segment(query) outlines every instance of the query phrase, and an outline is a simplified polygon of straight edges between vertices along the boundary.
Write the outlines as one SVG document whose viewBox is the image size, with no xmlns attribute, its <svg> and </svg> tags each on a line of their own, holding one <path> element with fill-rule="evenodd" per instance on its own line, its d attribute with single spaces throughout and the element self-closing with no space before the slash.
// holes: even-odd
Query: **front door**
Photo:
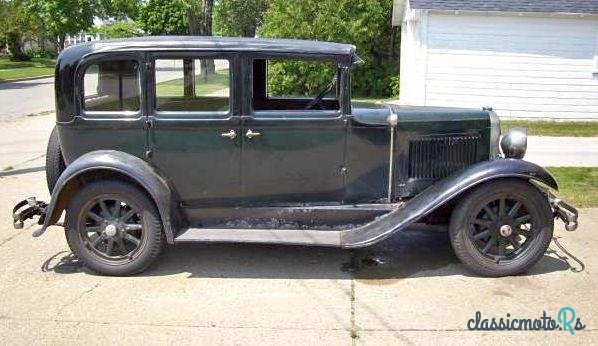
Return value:
<svg viewBox="0 0 598 346">
<path fill-rule="evenodd" d="M 149 137 L 151 162 L 167 177 L 176 189 L 185 209 L 201 208 L 207 206 L 233 206 L 239 204 L 242 197 L 240 179 L 241 131 L 239 118 L 235 101 L 235 78 L 234 67 L 236 63 L 233 55 L 192 54 L 188 53 L 184 55 L 163 53 L 154 55 L 150 58 L 153 70 L 154 90 L 152 95 Z"/>
<path fill-rule="evenodd" d="M 337 62 L 280 60 L 274 59 L 253 59 L 251 65 L 251 90 L 247 109 L 242 121 L 242 182 L 247 204 L 260 206 L 317 203 L 338 203 L 342 201 L 344 184 L 344 153 L 346 133 L 346 125 L 341 112 L 337 95 L 339 89 L 332 81 L 337 71 Z M 286 95 L 293 92 L 293 86 L 285 86 L 277 83 L 276 78 L 293 78 L 291 69 L 284 68 L 304 63 L 308 70 L 322 72 L 317 70 L 322 64 L 327 67 L 328 76 L 322 79 L 325 83 L 316 83 L 296 96 L 285 96 L 276 94 L 275 89 Z M 299 75 L 295 81 L 301 85 L 311 76 Z M 328 94 L 321 101 L 313 102 L 318 94 Z"/>
</svg>

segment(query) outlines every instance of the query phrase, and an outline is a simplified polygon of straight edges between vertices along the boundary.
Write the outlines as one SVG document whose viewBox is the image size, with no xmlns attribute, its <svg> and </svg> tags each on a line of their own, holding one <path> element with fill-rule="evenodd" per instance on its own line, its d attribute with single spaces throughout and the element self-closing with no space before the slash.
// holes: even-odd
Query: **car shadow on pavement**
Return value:
<svg viewBox="0 0 598 346">
<path fill-rule="evenodd" d="M 453 253 L 447 233 L 424 231 L 404 231 L 383 242 L 364 249 L 348 250 L 329 248 L 273 245 L 237 244 L 191 244 L 168 246 L 154 264 L 140 276 L 163 276 L 188 273 L 190 278 L 251 278 L 274 279 L 346 279 L 371 280 L 376 283 L 382 280 L 412 277 L 430 277 L 456 275 L 478 276 L 466 270 Z M 553 242 L 545 255 L 530 271 L 521 275 L 537 275 L 552 272 L 570 270 L 574 273 L 577 259 L 567 251 L 557 248 Z M 93 274 L 82 266 L 76 257 L 68 251 L 62 251 L 49 258 L 42 266 L 41 270 L 45 272 L 51 271 L 61 274 L 78 273 L 82 272 Z"/>
<path fill-rule="evenodd" d="M 19 169 L 12 169 L 1 171 L 0 172 L 0 177 L 4 177 L 18 175 L 30 173 L 43 171 L 45 170 L 45 166 L 36 166 L 38 167 L 34 167 Z"/>
</svg>

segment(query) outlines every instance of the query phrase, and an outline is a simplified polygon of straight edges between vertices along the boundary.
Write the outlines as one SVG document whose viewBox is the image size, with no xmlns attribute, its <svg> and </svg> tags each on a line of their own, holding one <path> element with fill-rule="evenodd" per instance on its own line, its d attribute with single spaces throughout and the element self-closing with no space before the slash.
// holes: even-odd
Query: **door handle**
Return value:
<svg viewBox="0 0 598 346">
<path fill-rule="evenodd" d="M 237 134 L 236 131 L 231 129 L 229 132 L 221 133 L 221 137 L 228 138 L 232 140 L 236 138 Z"/>
<path fill-rule="evenodd" d="M 246 137 L 250 139 L 254 137 L 261 136 L 261 133 L 259 132 L 254 132 L 250 129 L 248 129 L 248 131 L 246 133 Z"/>
</svg>

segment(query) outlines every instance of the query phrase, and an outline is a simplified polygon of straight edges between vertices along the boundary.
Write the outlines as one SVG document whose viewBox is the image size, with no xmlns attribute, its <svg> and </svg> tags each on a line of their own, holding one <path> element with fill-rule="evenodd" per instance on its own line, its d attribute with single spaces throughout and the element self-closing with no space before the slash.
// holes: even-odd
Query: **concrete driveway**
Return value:
<svg viewBox="0 0 598 346">
<path fill-rule="evenodd" d="M 247 245 L 191 245 L 168 248 L 151 269 L 139 276 L 119 278 L 97 276 L 83 269 L 69 251 L 61 228 L 55 226 L 41 238 L 32 238 L 33 225 L 22 231 L 12 230 L 10 212 L 14 203 L 28 195 L 48 199 L 43 169 L 45 141 L 52 123 L 45 118 L 29 117 L 21 121 L 5 123 L 0 130 L 0 163 L 14 168 L 0 173 L 0 292 L 0 339 L 3 344 L 90 344 L 331 344 L 397 344 L 446 343 L 457 344 L 504 343 L 593 344 L 598 340 L 598 307 L 595 296 L 598 291 L 598 233 L 598 209 L 582 210 L 580 230 L 569 234 L 559 225 L 549 251 L 529 273 L 520 276 L 494 279 L 477 277 L 466 271 L 453 254 L 446 234 L 410 229 L 375 247 L 354 251 L 318 248 Z M 573 335 L 562 331 L 540 332 L 475 332 L 467 330 L 467 322 L 479 311 L 486 317 L 539 318 L 544 310 L 555 319 L 559 308 L 573 307 L 587 328 Z M 29 133 L 37 133 L 37 140 L 12 144 L 11 138 Z"/>
</svg>

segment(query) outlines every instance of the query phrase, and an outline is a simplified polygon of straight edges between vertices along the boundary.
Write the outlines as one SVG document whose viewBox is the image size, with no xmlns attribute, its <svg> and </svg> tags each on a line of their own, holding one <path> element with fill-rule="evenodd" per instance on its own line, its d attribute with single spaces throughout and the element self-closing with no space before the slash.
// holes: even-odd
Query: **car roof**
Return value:
<svg viewBox="0 0 598 346">
<path fill-rule="evenodd" d="M 111 40 L 104 40 L 88 42 L 70 47 L 63 51 L 63 55 L 71 55 L 69 60 L 75 60 L 78 54 L 80 58 L 90 53 L 132 51 L 195 50 L 226 51 L 264 53 L 281 53 L 303 55 L 332 55 L 353 56 L 356 50 L 355 45 L 339 43 L 319 41 L 288 39 L 238 38 L 234 37 L 175 36 L 149 36 L 145 37 Z"/>
</svg>

